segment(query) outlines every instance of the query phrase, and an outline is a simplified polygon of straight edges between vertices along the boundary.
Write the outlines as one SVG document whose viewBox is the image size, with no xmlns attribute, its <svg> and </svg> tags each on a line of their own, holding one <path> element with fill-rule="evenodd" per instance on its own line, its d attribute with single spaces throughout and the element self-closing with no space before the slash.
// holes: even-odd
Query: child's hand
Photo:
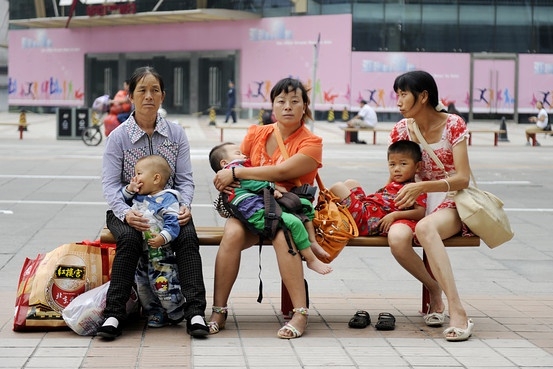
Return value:
<svg viewBox="0 0 553 369">
<path fill-rule="evenodd" d="M 282 193 L 287 192 L 286 188 L 282 186 L 278 185 L 275 184 L 275 191 L 277 190 Z"/>
<path fill-rule="evenodd" d="M 151 234 L 151 238 L 147 241 L 149 246 L 153 248 L 158 248 L 164 245 L 165 244 L 165 240 L 160 234 L 152 233 Z"/>
<path fill-rule="evenodd" d="M 380 232 L 384 233 L 388 233 L 391 226 L 394 222 L 396 220 L 393 212 L 385 216 L 380 220 L 378 224 Z"/>
<path fill-rule="evenodd" d="M 283 194 L 282 196 L 282 192 L 279 192 L 281 191 L 275 189 L 273 194 L 275 199 L 279 199 L 282 198 Z"/>
<path fill-rule="evenodd" d="M 128 191 L 134 193 L 139 192 L 140 188 L 142 187 L 142 183 L 139 182 L 136 176 L 132 177 L 130 182 L 127 188 Z"/>
</svg>

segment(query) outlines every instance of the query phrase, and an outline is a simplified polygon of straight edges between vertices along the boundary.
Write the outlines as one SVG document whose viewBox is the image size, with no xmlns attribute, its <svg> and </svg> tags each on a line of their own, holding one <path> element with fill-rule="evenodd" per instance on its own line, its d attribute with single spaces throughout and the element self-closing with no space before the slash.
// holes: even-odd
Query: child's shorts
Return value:
<svg viewBox="0 0 553 369">
<path fill-rule="evenodd" d="M 347 206 L 358 227 L 359 233 L 360 236 L 387 235 L 383 232 L 380 232 L 378 223 L 388 212 L 383 209 L 381 205 L 369 199 L 361 187 L 356 187 L 351 189 L 349 197 L 343 200 L 342 203 Z M 415 227 L 417 222 L 413 220 L 402 219 L 395 222 L 393 224 L 399 223 L 408 225 L 414 233 Z"/>
</svg>

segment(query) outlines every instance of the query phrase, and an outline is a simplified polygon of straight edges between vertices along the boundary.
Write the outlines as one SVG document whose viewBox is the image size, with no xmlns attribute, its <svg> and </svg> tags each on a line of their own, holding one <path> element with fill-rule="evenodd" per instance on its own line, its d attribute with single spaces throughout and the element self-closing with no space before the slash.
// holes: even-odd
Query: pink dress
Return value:
<svg viewBox="0 0 553 369">
<path fill-rule="evenodd" d="M 429 144 L 445 167 L 445 171 L 451 175 L 455 172 L 453 157 L 453 147 L 465 139 L 468 139 L 468 130 L 464 121 L 458 115 L 449 114 L 440 142 Z M 423 148 L 423 164 L 419 176 L 422 181 L 443 179 L 447 177 L 446 173 L 441 169 L 436 164 Z M 401 140 L 412 140 L 408 127 L 408 123 L 412 120 L 405 118 L 398 122 L 393 128 L 389 138 L 389 144 Z M 446 208 L 457 208 L 452 197 L 447 197 L 431 212 Z M 463 223 L 463 236 L 473 235 Z"/>
</svg>

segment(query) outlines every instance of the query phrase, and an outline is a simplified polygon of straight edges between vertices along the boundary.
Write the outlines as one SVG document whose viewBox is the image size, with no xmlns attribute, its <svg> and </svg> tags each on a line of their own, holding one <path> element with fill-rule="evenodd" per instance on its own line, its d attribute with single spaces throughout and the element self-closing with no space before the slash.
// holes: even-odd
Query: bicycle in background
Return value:
<svg viewBox="0 0 553 369">
<path fill-rule="evenodd" d="M 104 124 L 104 115 L 108 112 L 109 108 L 109 95 L 104 95 L 95 99 L 92 106 L 91 121 L 91 126 L 85 129 L 82 134 L 82 139 L 85 144 L 89 146 L 96 146 L 100 144 L 103 138 L 101 130 Z"/>
</svg>

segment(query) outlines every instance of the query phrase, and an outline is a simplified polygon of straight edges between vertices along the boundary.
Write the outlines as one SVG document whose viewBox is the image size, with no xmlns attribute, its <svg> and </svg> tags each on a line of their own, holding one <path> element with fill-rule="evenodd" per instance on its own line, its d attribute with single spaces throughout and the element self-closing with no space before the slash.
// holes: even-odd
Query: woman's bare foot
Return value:
<svg viewBox="0 0 553 369">
<path fill-rule="evenodd" d="M 331 256 L 330 255 L 330 254 L 323 249 L 317 242 L 312 242 L 310 246 L 316 256 L 321 259 L 325 259 Z"/>
<path fill-rule="evenodd" d="M 306 260 L 306 264 L 308 268 L 314 271 L 323 275 L 327 274 L 333 271 L 332 267 L 328 264 L 323 263 L 323 262 L 316 258 L 315 258 L 311 260 Z"/>
</svg>

